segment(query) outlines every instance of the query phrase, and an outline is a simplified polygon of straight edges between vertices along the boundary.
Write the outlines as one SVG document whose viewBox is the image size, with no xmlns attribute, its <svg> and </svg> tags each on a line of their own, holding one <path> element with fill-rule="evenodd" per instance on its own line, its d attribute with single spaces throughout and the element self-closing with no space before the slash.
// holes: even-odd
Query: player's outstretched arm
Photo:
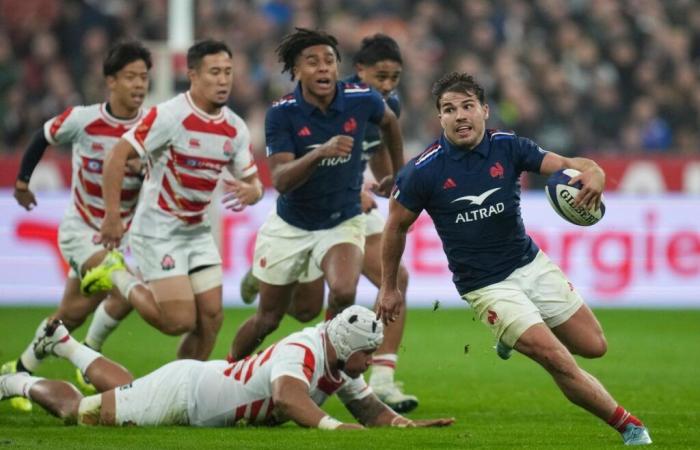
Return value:
<svg viewBox="0 0 700 450">
<path fill-rule="evenodd" d="M 323 429 L 360 429 L 364 427 L 357 424 L 346 424 L 330 417 L 316 405 L 309 395 L 308 385 L 302 381 L 292 376 L 282 376 L 272 381 L 272 387 L 273 401 L 278 413 L 283 417 L 291 420 L 304 427 L 315 427 Z"/>
<path fill-rule="evenodd" d="M 403 294 L 398 287 L 398 274 L 401 257 L 405 248 L 406 235 L 410 227 L 418 217 L 416 213 L 406 208 L 393 198 L 389 204 L 389 213 L 382 237 L 382 278 L 377 306 L 377 316 L 386 324 L 393 321 L 398 317 L 403 304 Z"/>
<path fill-rule="evenodd" d="M 448 426 L 455 422 L 454 418 L 429 419 L 413 420 L 397 414 L 381 401 L 373 393 L 361 399 L 349 402 L 346 406 L 351 413 L 359 422 L 368 427 L 390 426 L 403 428 L 410 427 L 437 427 Z"/>
<path fill-rule="evenodd" d="M 110 249 L 118 247 L 124 232 L 124 228 L 120 216 L 120 200 L 124 175 L 128 159 L 138 157 L 138 153 L 128 141 L 122 138 L 105 157 L 103 171 L 103 197 L 105 209 L 105 216 L 102 223 L 100 232 L 101 238 L 101 242 L 106 248 Z"/>
<path fill-rule="evenodd" d="M 575 184 L 580 181 L 583 187 L 575 199 L 576 206 L 580 204 L 589 209 L 595 209 L 600 208 L 601 196 L 605 186 L 605 173 L 601 167 L 594 161 L 590 159 L 580 157 L 570 158 L 564 157 L 555 153 L 549 152 L 543 158 L 540 169 L 540 173 L 547 176 L 559 170 L 566 169 L 574 169 L 580 171 L 581 174 L 571 179 L 569 184 Z"/>
</svg>

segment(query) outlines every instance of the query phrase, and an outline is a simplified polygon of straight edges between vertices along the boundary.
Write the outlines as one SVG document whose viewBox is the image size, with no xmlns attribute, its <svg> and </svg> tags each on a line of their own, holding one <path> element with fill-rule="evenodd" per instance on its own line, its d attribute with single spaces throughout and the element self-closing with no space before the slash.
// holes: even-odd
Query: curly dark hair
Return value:
<svg viewBox="0 0 700 450">
<path fill-rule="evenodd" d="M 332 48 L 339 63 L 341 59 L 340 54 L 337 47 L 338 43 L 337 39 L 333 36 L 321 30 L 312 30 L 304 28 L 295 27 L 295 32 L 285 36 L 276 50 L 278 57 L 278 61 L 284 63 L 282 73 L 289 72 L 293 81 L 294 75 L 292 70 L 296 62 L 296 60 L 303 50 L 309 47 L 317 45 L 327 45 Z"/>
<path fill-rule="evenodd" d="M 435 105 L 439 112 L 440 108 L 440 102 L 444 93 L 449 92 L 454 92 L 468 94 L 474 94 L 482 105 L 485 103 L 484 89 L 478 84 L 473 76 L 466 73 L 454 72 L 450 72 L 442 77 L 432 85 L 432 94 L 435 98 Z"/>
</svg>

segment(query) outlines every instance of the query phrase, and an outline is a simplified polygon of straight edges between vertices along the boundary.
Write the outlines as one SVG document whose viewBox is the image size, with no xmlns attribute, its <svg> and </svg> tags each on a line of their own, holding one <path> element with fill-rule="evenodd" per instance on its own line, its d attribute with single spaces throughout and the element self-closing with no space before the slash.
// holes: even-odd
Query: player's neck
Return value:
<svg viewBox="0 0 700 450">
<path fill-rule="evenodd" d="M 324 113 L 326 113 L 336 94 L 337 88 L 334 88 L 330 94 L 324 96 L 320 96 L 313 94 L 310 90 L 306 88 L 302 84 L 302 96 L 306 102 L 318 108 Z"/>
<path fill-rule="evenodd" d="M 335 379 L 339 379 L 340 376 L 338 367 L 338 363 L 337 354 L 334 348 L 331 344 L 327 336 L 323 332 L 323 342 L 325 357 L 325 367 L 328 375 Z"/>
<path fill-rule="evenodd" d="M 218 115 L 221 112 L 222 106 L 215 103 L 209 101 L 194 90 L 190 89 L 189 92 L 190 97 L 194 105 L 203 112 L 209 115 L 214 116 Z"/>
<path fill-rule="evenodd" d="M 113 117 L 117 119 L 123 120 L 127 120 L 135 118 L 138 114 L 140 108 L 134 109 L 128 108 L 110 97 L 106 105 L 106 109 L 108 113 Z"/>
</svg>

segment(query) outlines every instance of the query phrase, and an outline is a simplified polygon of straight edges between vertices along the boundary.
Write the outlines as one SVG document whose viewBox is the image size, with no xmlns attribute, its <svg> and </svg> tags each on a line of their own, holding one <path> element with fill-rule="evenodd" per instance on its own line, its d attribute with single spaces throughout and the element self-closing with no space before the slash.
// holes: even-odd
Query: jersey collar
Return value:
<svg viewBox="0 0 700 450">
<path fill-rule="evenodd" d="M 490 141 L 487 133 L 485 132 L 481 142 L 476 147 L 470 151 L 466 151 L 454 145 L 448 140 L 443 132 L 440 139 L 440 145 L 447 150 L 447 154 L 454 160 L 460 160 L 470 153 L 477 153 L 484 159 L 488 157 L 490 146 Z"/>
<path fill-rule="evenodd" d="M 305 115 L 310 116 L 315 110 L 319 110 L 316 106 L 309 103 L 303 98 L 301 83 L 297 83 L 297 87 L 295 88 L 294 95 L 297 103 Z M 336 84 L 336 91 L 335 96 L 329 107 L 329 110 L 333 110 L 337 112 L 342 112 L 344 109 L 344 96 L 342 95 L 343 89 L 343 83 L 339 81 Z"/>
</svg>

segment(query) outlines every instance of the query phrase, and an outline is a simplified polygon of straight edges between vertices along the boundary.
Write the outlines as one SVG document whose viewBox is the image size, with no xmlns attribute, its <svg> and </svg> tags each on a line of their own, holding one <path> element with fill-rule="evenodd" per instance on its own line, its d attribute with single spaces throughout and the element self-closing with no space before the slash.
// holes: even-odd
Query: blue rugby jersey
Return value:
<svg viewBox="0 0 700 450">
<path fill-rule="evenodd" d="M 392 197 L 408 209 L 417 213 L 426 210 L 431 217 L 442 242 L 454 283 L 460 295 L 505 279 L 516 269 L 531 262 L 539 250 L 533 240 L 526 234 L 520 211 L 520 176 L 523 171 L 539 172 L 542 161 L 546 152 L 531 140 L 517 136 L 511 132 L 487 130 L 483 139 L 473 150 L 467 151 L 453 145 L 443 136 L 411 161 L 400 171 Z"/>
<path fill-rule="evenodd" d="M 363 142 L 363 150 L 362 159 L 364 172 L 368 162 L 372 156 L 378 149 L 381 143 L 381 131 L 379 127 L 372 123 L 368 123 L 365 132 Z M 401 111 L 400 100 L 396 91 L 392 91 L 385 100 L 387 106 L 393 111 L 397 118 L 400 116 Z M 363 83 L 357 74 L 346 79 L 345 81 L 352 83 Z"/>
<path fill-rule="evenodd" d="M 267 156 L 282 152 L 293 153 L 297 159 L 321 145 L 336 135 L 349 135 L 355 139 L 350 157 L 326 158 L 314 169 L 312 175 L 304 184 L 289 192 L 279 195 L 277 202 L 277 214 L 289 224 L 307 230 L 327 229 L 361 213 L 360 194 L 363 167 L 362 157 L 363 139 L 368 123 L 379 124 L 383 118 L 385 105 L 380 95 L 365 84 L 338 82 L 334 99 L 325 114 L 320 110 L 303 99 L 300 85 L 290 94 L 275 102 L 267 112 L 265 126 Z"/>
</svg>

